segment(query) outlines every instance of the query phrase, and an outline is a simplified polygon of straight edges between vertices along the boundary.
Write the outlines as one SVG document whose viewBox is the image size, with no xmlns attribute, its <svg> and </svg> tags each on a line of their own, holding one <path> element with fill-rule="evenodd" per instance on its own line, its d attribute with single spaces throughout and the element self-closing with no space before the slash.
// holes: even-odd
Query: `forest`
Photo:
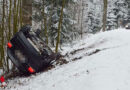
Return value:
<svg viewBox="0 0 130 90">
<path fill-rule="evenodd" d="M 80 40 L 85 36 L 98 33 L 101 32 L 112 30 L 120 28 L 124 28 L 127 23 L 130 22 L 130 0 L 0 0 L 0 70 L 1 68 L 4 72 L 8 72 L 11 70 L 15 68 L 16 67 L 12 64 L 7 56 L 7 44 L 10 40 L 20 29 L 22 27 L 26 25 L 30 25 L 33 31 L 34 30 L 40 29 L 42 33 L 41 34 L 42 38 L 47 45 L 52 48 L 54 48 L 54 52 L 62 52 L 62 47 L 67 45 L 69 44 L 73 44 L 73 41 Z"/>
</svg>

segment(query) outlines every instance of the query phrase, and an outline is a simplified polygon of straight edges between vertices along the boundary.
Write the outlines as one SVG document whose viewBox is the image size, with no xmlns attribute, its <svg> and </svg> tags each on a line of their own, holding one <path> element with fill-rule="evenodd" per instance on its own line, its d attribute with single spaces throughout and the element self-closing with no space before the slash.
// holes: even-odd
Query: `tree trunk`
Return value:
<svg viewBox="0 0 130 90">
<path fill-rule="evenodd" d="M 45 18 L 47 18 L 45 14 L 45 9 L 44 4 L 45 4 L 44 0 L 43 1 L 43 14 L 44 26 L 45 32 L 44 32 L 46 39 L 46 43 L 48 46 L 48 38 L 47 25 L 47 19 Z"/>
<path fill-rule="evenodd" d="M 19 26 L 18 28 L 19 24 L 19 18 L 18 20 L 19 16 L 19 12 L 20 0 L 17 0 L 16 13 L 16 22 L 15 20 L 16 24 L 16 28 L 15 26 L 16 30 L 17 32 L 19 28 Z"/>
<path fill-rule="evenodd" d="M 22 1 L 24 0 L 20 0 L 20 9 L 19 13 L 20 19 L 20 29 L 22 26 Z"/>
<path fill-rule="evenodd" d="M 0 53 L 0 68 L 2 68 L 3 67 L 2 62 L 2 51 Z M 1 33 L 2 29 L 1 24 L 0 25 L 0 40 L 2 38 L 2 31 Z M 2 50 L 2 46 L 1 41 L 0 42 L 0 50 Z"/>
<path fill-rule="evenodd" d="M 17 30 L 16 26 L 17 28 L 16 21 L 16 14 L 17 8 L 16 6 L 17 2 L 16 4 L 17 0 L 14 0 L 14 4 L 13 2 L 14 6 L 13 11 L 13 35 L 17 32 L 16 28 Z"/>
<path fill-rule="evenodd" d="M 104 0 L 104 5 L 103 18 L 103 31 L 107 30 L 106 29 L 107 16 L 107 7 L 108 1 L 106 0 Z"/>
<path fill-rule="evenodd" d="M 1 33 L 2 37 L 0 38 L 2 38 L 1 43 L 1 62 L 5 61 L 4 60 L 4 33 L 5 25 L 4 27 L 5 21 L 5 0 L 3 0 L 3 11 L 2 24 Z"/>
<path fill-rule="evenodd" d="M 63 17 L 63 11 L 65 3 L 65 0 L 62 0 L 62 5 L 60 18 L 58 28 L 58 33 L 56 45 L 55 51 L 57 54 L 58 50 L 58 47 L 60 42 L 60 38 L 61 28 Z"/>
<path fill-rule="evenodd" d="M 52 29 L 51 28 L 52 20 L 53 12 L 54 4 L 54 0 L 52 0 L 51 11 L 50 12 L 49 21 L 48 30 Z"/>
<path fill-rule="evenodd" d="M 21 13 L 22 11 L 22 20 L 21 18 L 23 25 L 27 25 L 26 24 L 32 25 L 32 0 L 22 0 L 22 6 L 21 11 L 22 9 Z"/>
<path fill-rule="evenodd" d="M 10 0 L 10 2 L 9 13 L 8 26 L 9 31 L 8 36 L 8 42 L 10 40 L 11 36 L 11 22 L 12 10 L 12 0 Z"/>
<path fill-rule="evenodd" d="M 83 36 L 83 13 L 84 9 L 83 4 L 83 0 L 82 1 L 82 9 L 81 22 L 81 39 Z"/>
</svg>

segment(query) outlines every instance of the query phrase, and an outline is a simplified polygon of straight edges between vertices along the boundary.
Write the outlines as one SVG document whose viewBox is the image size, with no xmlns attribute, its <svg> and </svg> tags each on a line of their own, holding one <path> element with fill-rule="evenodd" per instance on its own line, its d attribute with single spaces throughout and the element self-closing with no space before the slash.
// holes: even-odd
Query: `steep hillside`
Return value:
<svg viewBox="0 0 130 90">
<path fill-rule="evenodd" d="M 99 33 L 83 39 L 84 40 L 78 41 L 72 46 L 73 45 L 64 48 L 63 54 L 66 54 L 66 59 L 70 62 L 61 66 L 57 66 L 57 67 L 53 69 L 43 73 L 38 73 L 37 75 L 33 75 L 29 77 L 16 78 L 8 81 L 8 87 L 4 89 L 7 90 L 130 90 L 130 39 L 130 32 L 129 30 L 121 29 L 117 29 L 119 30 L 108 31 Z"/>
</svg>

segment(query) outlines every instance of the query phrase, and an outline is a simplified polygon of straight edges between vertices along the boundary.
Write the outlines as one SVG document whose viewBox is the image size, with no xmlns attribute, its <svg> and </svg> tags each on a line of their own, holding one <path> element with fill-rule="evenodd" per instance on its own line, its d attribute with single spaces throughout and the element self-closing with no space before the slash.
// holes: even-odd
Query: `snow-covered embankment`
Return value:
<svg viewBox="0 0 130 90">
<path fill-rule="evenodd" d="M 69 54 L 67 58 L 67 59 L 71 61 L 73 59 L 78 58 L 77 60 L 61 66 L 57 66 L 57 67 L 47 72 L 42 73 L 38 73 L 36 76 L 32 75 L 31 77 L 25 78 L 15 78 L 14 80 L 10 80 L 7 88 L 5 89 L 14 90 L 130 90 L 130 39 L 130 31 L 128 30 L 112 30 L 114 31 L 110 31 L 97 34 L 85 39 L 85 38 L 79 42 L 79 41 L 72 47 L 65 47 L 64 53 L 68 53 Z M 94 51 L 98 50 L 98 52 Z"/>
</svg>

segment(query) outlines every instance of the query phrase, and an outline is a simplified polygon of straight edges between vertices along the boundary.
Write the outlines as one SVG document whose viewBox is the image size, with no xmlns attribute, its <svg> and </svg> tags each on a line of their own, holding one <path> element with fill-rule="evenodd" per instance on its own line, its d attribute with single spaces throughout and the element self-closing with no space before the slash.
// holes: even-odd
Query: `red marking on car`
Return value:
<svg viewBox="0 0 130 90">
<path fill-rule="evenodd" d="M 36 71 L 31 67 L 29 67 L 28 70 L 30 73 L 34 73 Z"/>
<path fill-rule="evenodd" d="M 12 46 L 12 45 L 9 41 L 7 45 L 10 49 Z"/>
</svg>

